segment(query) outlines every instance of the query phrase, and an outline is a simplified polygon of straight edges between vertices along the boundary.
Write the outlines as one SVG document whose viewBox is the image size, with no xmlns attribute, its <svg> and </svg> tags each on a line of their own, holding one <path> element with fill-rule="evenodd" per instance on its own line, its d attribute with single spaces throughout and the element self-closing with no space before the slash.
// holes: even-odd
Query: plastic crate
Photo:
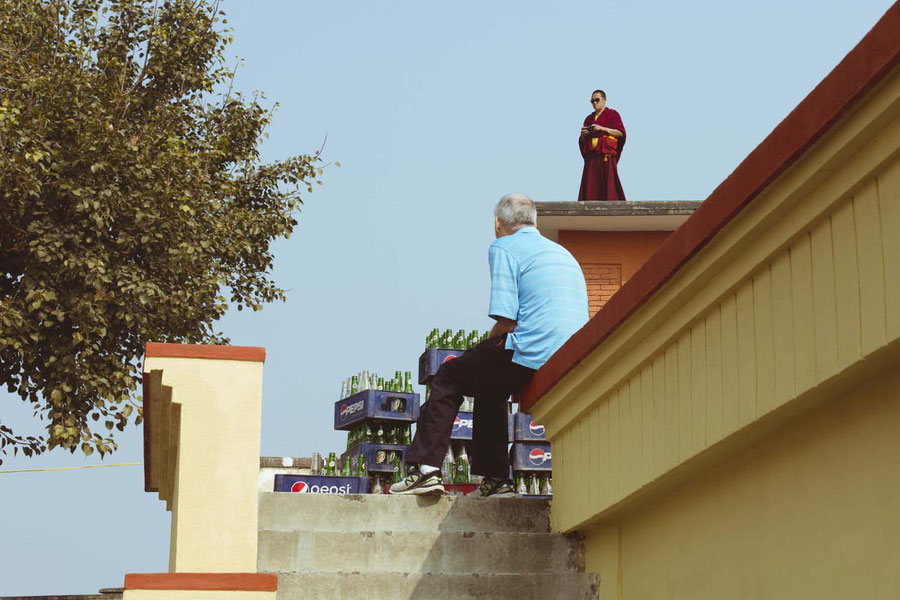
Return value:
<svg viewBox="0 0 900 600">
<path fill-rule="evenodd" d="M 473 439 L 474 417 L 473 412 L 459 412 L 455 418 L 451 432 L 450 439 L 468 441 Z M 508 440 L 513 442 L 514 436 L 514 426 L 513 419 L 514 415 L 509 415 L 508 420 Z"/>
<path fill-rule="evenodd" d="M 327 494 L 352 494 L 369 493 L 369 480 L 364 477 L 352 477 L 330 476 L 276 474 L 274 481 L 274 492 L 312 493 Z"/>
<path fill-rule="evenodd" d="M 462 349 L 426 349 L 419 358 L 419 363 L 418 380 L 420 384 L 428 384 L 443 363 L 461 356 L 466 351 Z"/>
<path fill-rule="evenodd" d="M 469 412 L 459 412 L 455 419 L 452 427 L 450 436 L 451 440 L 471 440 L 473 435 L 473 413 Z"/>
<path fill-rule="evenodd" d="M 546 441 L 545 430 L 543 425 L 534 424 L 530 414 L 520 412 L 513 415 L 514 419 L 514 437 L 510 439 L 517 441 Z"/>
<path fill-rule="evenodd" d="M 355 470 L 358 465 L 358 456 L 363 453 L 366 458 L 366 465 L 368 473 L 382 474 L 394 472 L 394 466 L 389 460 L 389 456 L 392 451 L 400 454 L 400 463 L 404 462 L 405 452 L 408 446 L 404 445 L 375 443 L 365 442 L 354 446 L 341 455 L 342 462 L 345 458 L 350 458 L 351 471 Z M 384 459 L 380 462 L 377 460 L 379 451 L 384 451 Z"/>
<path fill-rule="evenodd" d="M 334 410 L 334 428 L 338 430 L 347 430 L 357 424 L 366 420 L 376 420 L 402 422 L 415 422 L 419 415 L 419 394 L 377 390 L 364 390 L 335 403 Z M 392 401 L 397 399 L 401 400 L 403 405 L 402 410 L 392 410 Z"/>
<path fill-rule="evenodd" d="M 514 442 L 510 450 L 510 462 L 513 471 L 552 471 L 551 453 L 550 442 Z"/>
</svg>

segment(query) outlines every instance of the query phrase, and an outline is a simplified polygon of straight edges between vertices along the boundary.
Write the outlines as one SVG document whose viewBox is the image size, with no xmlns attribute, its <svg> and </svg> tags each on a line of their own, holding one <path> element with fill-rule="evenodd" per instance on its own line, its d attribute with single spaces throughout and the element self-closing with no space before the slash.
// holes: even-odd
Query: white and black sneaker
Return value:
<svg viewBox="0 0 900 600">
<path fill-rule="evenodd" d="M 389 490 L 389 494 L 400 495 L 445 494 L 441 479 L 442 475 L 440 469 L 431 472 L 424 476 L 415 465 L 411 465 L 408 469 L 408 473 L 406 477 L 399 482 L 392 484 Z"/>
<path fill-rule="evenodd" d="M 494 497 L 515 497 L 516 495 L 513 482 L 508 479 L 495 479 L 486 477 L 477 489 L 467 495 L 467 497 L 481 498 Z"/>
</svg>

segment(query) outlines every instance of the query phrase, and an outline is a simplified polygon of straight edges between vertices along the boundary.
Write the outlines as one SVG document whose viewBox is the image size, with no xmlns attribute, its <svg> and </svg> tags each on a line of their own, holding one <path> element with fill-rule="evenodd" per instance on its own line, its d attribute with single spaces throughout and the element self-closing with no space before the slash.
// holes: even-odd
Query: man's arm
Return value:
<svg viewBox="0 0 900 600">
<path fill-rule="evenodd" d="M 601 132 L 612 136 L 618 138 L 622 138 L 623 134 L 620 130 L 612 128 L 605 127 L 597 125 L 591 125 L 590 130 L 591 132 L 596 133 Z"/>
<path fill-rule="evenodd" d="M 517 321 L 502 317 L 496 317 L 496 321 L 489 334 L 489 337 L 499 336 L 514 331 L 517 324 Z"/>
</svg>

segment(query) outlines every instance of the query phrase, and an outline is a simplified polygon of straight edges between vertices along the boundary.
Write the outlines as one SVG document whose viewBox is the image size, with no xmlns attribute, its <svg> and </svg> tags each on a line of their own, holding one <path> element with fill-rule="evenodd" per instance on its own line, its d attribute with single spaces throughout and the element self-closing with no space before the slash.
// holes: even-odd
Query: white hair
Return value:
<svg viewBox="0 0 900 600">
<path fill-rule="evenodd" d="M 512 231 L 516 231 L 525 226 L 536 226 L 537 214 L 535 204 L 529 197 L 522 194 L 507 194 L 501 198 L 495 207 L 494 214 L 506 228 Z"/>
</svg>

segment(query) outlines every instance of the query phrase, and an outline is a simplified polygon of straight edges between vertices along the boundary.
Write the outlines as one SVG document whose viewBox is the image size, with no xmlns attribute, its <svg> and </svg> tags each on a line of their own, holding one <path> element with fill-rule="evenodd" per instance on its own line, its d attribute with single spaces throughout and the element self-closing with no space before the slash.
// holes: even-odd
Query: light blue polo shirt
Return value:
<svg viewBox="0 0 900 600">
<path fill-rule="evenodd" d="M 535 227 L 528 226 L 520 229 L 514 234 L 496 239 L 489 248 L 489 261 L 491 276 L 491 296 L 489 314 L 492 318 L 503 317 L 517 321 L 516 330 L 507 336 L 506 348 L 514 351 L 513 362 L 534 369 L 539 369 L 562 344 L 588 321 L 588 305 L 586 285 L 581 267 L 565 248 L 543 237 Z"/>
</svg>

